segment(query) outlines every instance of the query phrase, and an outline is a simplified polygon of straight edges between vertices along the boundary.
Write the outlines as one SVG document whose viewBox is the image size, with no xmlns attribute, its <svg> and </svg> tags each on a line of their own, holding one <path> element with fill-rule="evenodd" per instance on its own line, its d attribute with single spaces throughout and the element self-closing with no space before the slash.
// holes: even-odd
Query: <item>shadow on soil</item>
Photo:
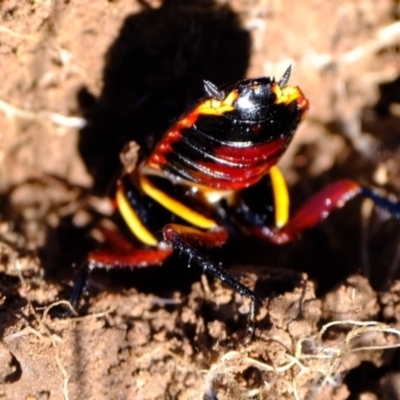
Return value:
<svg viewBox="0 0 400 400">
<path fill-rule="evenodd" d="M 78 98 L 82 111 L 89 124 L 81 131 L 79 148 L 85 163 L 95 182 L 95 189 L 103 193 L 120 169 L 119 153 L 124 145 L 134 139 L 146 154 L 154 143 L 181 114 L 203 96 L 203 80 L 207 79 L 218 85 L 238 81 L 244 77 L 248 66 L 250 51 L 250 34 L 241 27 L 237 15 L 226 5 L 222 6 L 211 0 L 182 1 L 166 0 L 159 9 L 144 8 L 140 13 L 127 17 L 116 40 L 107 52 L 104 70 L 104 86 L 100 96 L 97 100 L 83 87 L 80 92 Z"/>
</svg>

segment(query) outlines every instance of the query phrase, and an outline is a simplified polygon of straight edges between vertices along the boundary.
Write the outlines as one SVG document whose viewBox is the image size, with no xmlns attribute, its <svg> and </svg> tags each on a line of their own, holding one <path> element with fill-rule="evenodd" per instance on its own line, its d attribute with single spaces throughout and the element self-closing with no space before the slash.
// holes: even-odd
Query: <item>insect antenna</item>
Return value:
<svg viewBox="0 0 400 400">
<path fill-rule="evenodd" d="M 289 80 L 291 72 L 291 65 L 289 65 L 289 66 L 285 72 L 280 80 L 279 79 L 278 85 L 281 87 L 286 86 Z"/>
<path fill-rule="evenodd" d="M 224 91 L 218 89 L 216 85 L 215 85 L 211 82 L 207 80 L 203 80 L 204 88 L 205 91 L 208 96 L 216 99 L 221 101 L 225 98 L 225 94 Z"/>
</svg>

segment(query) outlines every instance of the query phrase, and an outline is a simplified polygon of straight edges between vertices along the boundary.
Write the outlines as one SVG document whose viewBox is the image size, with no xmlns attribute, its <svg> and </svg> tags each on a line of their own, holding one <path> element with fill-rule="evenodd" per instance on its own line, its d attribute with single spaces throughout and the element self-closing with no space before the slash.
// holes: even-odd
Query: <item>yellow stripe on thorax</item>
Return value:
<svg viewBox="0 0 400 400">
<path fill-rule="evenodd" d="M 286 183 L 282 173 L 281 172 L 278 167 L 274 166 L 270 168 L 270 176 L 272 185 L 275 207 L 275 227 L 280 228 L 286 224 L 288 220 L 289 216 L 289 195 Z"/>
<path fill-rule="evenodd" d="M 200 228 L 206 229 L 210 229 L 216 227 L 217 223 L 212 219 L 208 218 L 197 212 L 173 198 L 169 196 L 161 190 L 154 186 L 149 179 L 144 176 L 142 176 L 140 180 L 141 186 L 146 195 L 147 195 L 167 209 L 176 215 L 190 223 Z"/>
<path fill-rule="evenodd" d="M 272 91 L 275 93 L 276 97 L 276 104 L 289 104 L 303 97 L 304 97 L 302 93 L 298 87 L 286 86 L 282 88 L 277 84 L 276 84 L 272 86 Z"/>
<path fill-rule="evenodd" d="M 216 99 L 212 98 L 213 99 L 208 99 L 203 102 L 196 108 L 196 112 L 201 114 L 214 115 L 220 115 L 226 112 L 233 111 L 235 107 L 234 107 L 233 103 L 238 97 L 237 91 L 232 91 L 225 99 L 221 100 Z"/>
<path fill-rule="evenodd" d="M 158 246 L 158 241 L 150 231 L 146 228 L 142 222 L 139 217 L 129 203 L 125 195 L 122 187 L 118 187 L 116 194 L 116 201 L 120 212 L 124 220 L 133 234 L 142 242 L 147 245 L 152 246 Z"/>
</svg>

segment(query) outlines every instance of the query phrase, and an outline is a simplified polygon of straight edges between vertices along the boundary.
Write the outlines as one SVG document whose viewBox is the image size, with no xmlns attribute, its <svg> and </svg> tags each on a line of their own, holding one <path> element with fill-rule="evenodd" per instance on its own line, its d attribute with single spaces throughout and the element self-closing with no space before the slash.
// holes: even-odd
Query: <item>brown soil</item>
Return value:
<svg viewBox="0 0 400 400">
<path fill-rule="evenodd" d="M 300 86 L 310 100 L 312 109 L 281 164 L 291 186 L 293 209 L 326 184 L 344 176 L 381 188 L 383 194 L 400 193 L 400 89 L 399 85 L 400 7 L 398 0 L 326 1 L 246 0 L 165 0 L 161 8 L 159 1 L 33 1 L 3 0 L 0 4 L 0 137 L 0 246 L 1 250 L 0 297 L 0 397 L 7 399 L 357 399 L 400 399 L 399 350 L 379 348 L 399 344 L 400 315 L 399 222 L 361 199 L 347 205 L 295 243 L 279 249 L 244 237 L 222 257 L 235 266 L 230 271 L 265 298 L 265 304 L 258 310 L 254 340 L 246 342 L 248 302 L 217 282 L 201 276 L 176 256 L 163 267 L 131 271 L 97 271 L 90 276 L 89 290 L 78 316 L 62 319 L 55 301 L 68 299 L 78 265 L 95 246 L 96 226 L 111 217 L 106 191 L 120 168 L 119 153 L 126 142 L 134 140 L 148 150 L 171 122 L 201 95 L 203 78 L 218 84 L 237 81 L 245 76 L 270 75 L 280 76 L 290 63 L 294 67 L 290 83 Z"/>
</svg>

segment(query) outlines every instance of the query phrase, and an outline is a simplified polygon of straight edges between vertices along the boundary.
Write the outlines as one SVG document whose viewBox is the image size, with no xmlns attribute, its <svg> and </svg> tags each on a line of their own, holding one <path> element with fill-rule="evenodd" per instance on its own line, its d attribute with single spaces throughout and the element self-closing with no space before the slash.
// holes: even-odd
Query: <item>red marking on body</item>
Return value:
<svg viewBox="0 0 400 400">
<path fill-rule="evenodd" d="M 181 140 L 182 136 L 182 130 L 191 127 L 197 120 L 199 115 L 198 111 L 198 107 L 190 112 L 184 117 L 178 120 L 166 133 L 156 147 L 152 153 L 147 161 L 148 165 L 153 168 L 160 169 L 160 167 L 168 162 L 165 155 L 169 153 L 173 150 L 172 144 Z"/>
<path fill-rule="evenodd" d="M 309 102 L 307 98 L 305 98 L 303 94 L 297 100 L 298 107 L 301 111 L 301 120 L 303 120 L 306 116 L 309 109 Z"/>
<path fill-rule="evenodd" d="M 238 148 L 226 146 L 216 147 L 214 153 L 218 158 L 239 164 L 236 166 L 226 165 L 217 161 L 202 161 L 198 164 L 207 171 L 193 171 L 192 175 L 199 183 L 220 189 L 241 189 L 257 183 L 262 177 L 268 173 L 270 168 L 277 163 L 281 154 L 285 150 L 288 140 L 284 138 L 280 138 L 271 142 L 259 145 L 255 145 L 244 148 Z"/>
<path fill-rule="evenodd" d="M 222 159 L 239 163 L 245 163 L 250 162 L 254 164 L 255 163 L 262 160 L 265 160 L 284 151 L 286 147 L 287 139 L 281 138 L 265 144 L 258 145 L 254 145 L 249 147 L 243 148 L 232 147 L 228 146 L 224 146 L 216 147 L 213 151 L 216 156 Z"/>
<path fill-rule="evenodd" d="M 214 176 L 208 175 L 207 172 L 197 171 L 192 172 L 193 177 L 200 183 L 212 187 L 225 190 L 234 189 L 241 189 L 252 185 L 258 182 L 263 176 L 267 174 L 270 168 L 277 163 L 279 157 L 271 159 L 267 162 L 260 165 L 243 167 L 244 166 L 236 167 L 228 166 L 212 162 L 201 162 L 200 165 L 210 171 Z"/>
</svg>

